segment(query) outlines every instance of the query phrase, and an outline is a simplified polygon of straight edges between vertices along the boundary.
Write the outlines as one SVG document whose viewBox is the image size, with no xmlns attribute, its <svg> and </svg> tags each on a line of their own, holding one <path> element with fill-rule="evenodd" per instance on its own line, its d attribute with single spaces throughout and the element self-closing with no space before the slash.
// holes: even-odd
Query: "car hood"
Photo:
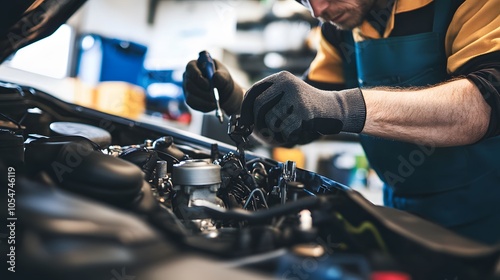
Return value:
<svg viewBox="0 0 500 280">
<path fill-rule="evenodd" d="M 2 62 L 19 49 L 33 42 L 37 41 L 50 35 L 62 24 L 66 22 L 87 0 L 18 0 L 14 1 L 10 0 L 1 0 L 0 21 L 0 62 Z"/>
</svg>

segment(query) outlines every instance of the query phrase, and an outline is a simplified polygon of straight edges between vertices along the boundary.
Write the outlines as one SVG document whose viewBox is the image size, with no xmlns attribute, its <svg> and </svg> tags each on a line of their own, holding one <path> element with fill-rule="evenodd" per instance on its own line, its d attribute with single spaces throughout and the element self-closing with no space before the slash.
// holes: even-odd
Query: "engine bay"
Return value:
<svg viewBox="0 0 500 280">
<path fill-rule="evenodd" d="M 178 259 L 180 252 L 212 261 L 227 267 L 255 271 L 262 274 L 262 279 L 371 279 L 384 273 L 406 277 L 396 279 L 496 279 L 494 269 L 498 259 L 498 249 L 478 244 L 408 213 L 372 204 L 355 191 L 331 179 L 297 167 L 294 161 L 280 162 L 258 156 L 245 150 L 241 142 L 235 141 L 235 147 L 175 129 L 159 127 L 122 118 L 64 102 L 36 89 L 6 83 L 1 85 L 0 110 L 2 118 L 0 134 L 3 168 L 14 166 L 18 171 L 20 218 L 24 223 L 18 238 L 23 240 L 24 264 L 34 267 L 32 273 L 58 279 L 76 278 L 111 279 L 113 269 L 129 268 L 147 279 L 151 271 L 161 271 L 165 268 L 151 269 L 152 264 L 164 260 Z M 110 254 L 107 259 L 99 261 L 94 252 L 101 252 L 108 246 L 119 249 L 131 256 L 125 260 Z M 72 262 L 68 254 L 78 256 L 79 262 Z M 234 123 L 229 122 L 228 133 L 234 129 Z M 60 261 L 48 265 L 46 258 Z M 95 251 L 83 250 L 93 246 L 100 247 Z M 120 215 L 136 219 L 130 222 Z M 105 211 L 117 211 L 112 215 Z M 70 221 L 71 226 L 62 226 Z"/>
</svg>

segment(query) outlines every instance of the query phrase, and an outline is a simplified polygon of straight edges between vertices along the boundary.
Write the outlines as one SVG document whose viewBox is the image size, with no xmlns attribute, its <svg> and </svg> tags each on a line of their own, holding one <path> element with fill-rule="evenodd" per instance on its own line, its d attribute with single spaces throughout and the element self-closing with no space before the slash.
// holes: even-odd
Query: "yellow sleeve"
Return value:
<svg viewBox="0 0 500 280">
<path fill-rule="evenodd" d="M 451 74 L 471 59 L 483 54 L 500 51 L 500 15 L 499 10 L 500 4 L 500 0 L 466 0 L 457 10 L 448 29 L 446 37 L 446 50 L 448 57 L 447 67 Z"/>
<path fill-rule="evenodd" d="M 308 79 L 318 82 L 333 83 L 340 84 L 344 83 L 344 79 L 342 63 L 342 59 L 338 50 L 334 47 L 326 40 L 321 32 L 318 33 L 322 34 L 320 36 L 317 53 L 313 61 L 311 62 L 308 75 Z"/>
</svg>

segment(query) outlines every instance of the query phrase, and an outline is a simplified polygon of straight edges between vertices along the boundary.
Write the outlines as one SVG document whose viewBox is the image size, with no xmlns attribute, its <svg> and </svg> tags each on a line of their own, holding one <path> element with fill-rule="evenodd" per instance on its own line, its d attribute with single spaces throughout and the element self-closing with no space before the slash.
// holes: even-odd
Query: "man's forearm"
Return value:
<svg viewBox="0 0 500 280">
<path fill-rule="evenodd" d="M 363 94 L 367 109 L 366 122 L 362 133 L 374 136 L 416 143 L 426 143 L 438 146 L 453 146 L 471 144 L 481 139 L 487 131 L 491 109 L 475 85 L 466 79 L 458 79 L 434 87 L 413 90 L 392 88 L 384 88 L 364 89 Z"/>
</svg>

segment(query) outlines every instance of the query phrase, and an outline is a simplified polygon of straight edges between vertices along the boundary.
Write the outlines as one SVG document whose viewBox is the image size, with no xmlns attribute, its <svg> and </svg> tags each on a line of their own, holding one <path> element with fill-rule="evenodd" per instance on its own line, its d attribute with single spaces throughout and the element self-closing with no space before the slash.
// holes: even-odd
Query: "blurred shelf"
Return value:
<svg viewBox="0 0 500 280">
<path fill-rule="evenodd" d="M 242 70 L 249 75 L 251 79 L 255 81 L 274 73 L 281 71 L 288 71 L 295 75 L 300 76 L 307 70 L 310 64 L 315 57 L 315 53 L 306 49 L 296 51 L 284 51 L 268 52 L 260 54 L 238 54 L 237 56 L 238 62 Z M 278 57 L 279 62 L 282 64 L 277 67 L 271 67 L 266 64 L 267 55 L 271 54 Z"/>
</svg>

